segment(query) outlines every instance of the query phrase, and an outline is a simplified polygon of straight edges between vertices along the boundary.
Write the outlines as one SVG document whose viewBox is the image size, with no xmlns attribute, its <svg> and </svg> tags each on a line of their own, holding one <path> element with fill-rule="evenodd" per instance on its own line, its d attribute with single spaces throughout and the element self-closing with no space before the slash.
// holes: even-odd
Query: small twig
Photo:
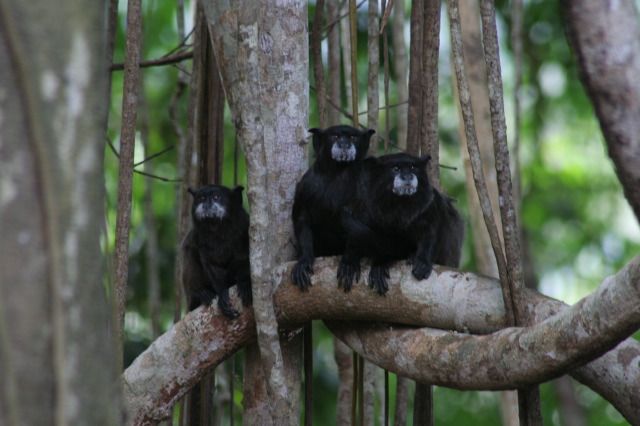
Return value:
<svg viewBox="0 0 640 426">
<path fill-rule="evenodd" d="M 338 23 L 343 19 L 349 16 L 349 12 L 348 12 L 341 15 L 340 15 L 335 19 L 325 25 L 324 29 L 325 31 L 326 32 L 323 38 L 327 36 L 325 35 Z M 358 9 L 364 4 L 366 0 L 362 0 L 356 5 L 356 9 Z"/>
<path fill-rule="evenodd" d="M 388 104 L 378 107 L 378 111 L 385 110 L 398 107 L 402 105 L 408 104 L 408 101 L 401 101 L 403 102 L 399 102 L 392 104 Z M 359 115 L 366 115 L 368 114 L 368 110 L 364 110 L 366 111 L 359 112 Z"/>
<path fill-rule="evenodd" d="M 157 59 L 141 61 L 139 63 L 139 68 L 144 68 L 156 66 L 160 66 L 178 63 L 193 57 L 193 51 L 187 51 L 185 52 L 181 52 L 173 55 L 165 56 Z M 113 63 L 110 68 L 111 71 L 119 71 L 124 69 L 124 63 Z"/>
<path fill-rule="evenodd" d="M 164 55 L 165 56 L 171 55 L 173 53 L 179 50 L 188 45 L 187 41 L 195 31 L 195 25 L 184 37 L 183 35 L 181 42 L 176 46 Z M 179 33 L 185 29 L 183 27 L 182 30 L 179 27 Z M 179 11 L 177 15 L 178 20 L 179 19 L 180 13 Z"/>
<path fill-rule="evenodd" d="M 157 153 L 151 155 L 140 161 L 136 163 L 134 163 L 133 167 L 136 167 L 145 163 L 164 154 L 165 153 L 174 149 L 173 145 L 164 149 Z"/>
<path fill-rule="evenodd" d="M 180 66 L 181 65 L 177 63 L 172 65 L 181 73 L 185 76 L 187 77 L 191 77 L 191 72 L 188 70 Z"/>
<path fill-rule="evenodd" d="M 167 178 L 142 171 L 141 170 L 133 169 L 134 173 L 159 180 L 165 182 L 169 182 L 173 183 L 182 181 L 182 179 L 176 178 Z M 105 139 L 108 145 L 113 154 L 118 158 L 121 157 L 110 139 L 106 138 Z M 163 152 L 154 155 L 157 156 Z M 142 165 L 142 162 L 138 163 Z M 167 149 L 172 149 L 172 147 Z"/>
<path fill-rule="evenodd" d="M 331 98 L 327 97 L 326 99 L 329 105 L 330 105 L 350 120 L 353 121 L 353 115 L 344 109 L 334 102 Z M 311 85 L 309 85 L 310 89 L 316 91 L 317 93 L 315 86 Z M 364 128 L 366 128 L 365 127 L 361 125 L 358 127 Z"/>
<path fill-rule="evenodd" d="M 383 34 L 389 17 L 392 9 L 394 5 L 394 0 L 389 0 L 389 4 L 383 5 L 382 11 L 383 13 L 382 21 L 380 27 L 379 34 L 381 35 Z"/>
<path fill-rule="evenodd" d="M 179 183 L 183 180 L 179 179 L 175 179 L 167 178 L 153 174 L 145 172 L 140 170 L 134 169 L 134 173 L 147 177 L 170 183 Z"/>
</svg>

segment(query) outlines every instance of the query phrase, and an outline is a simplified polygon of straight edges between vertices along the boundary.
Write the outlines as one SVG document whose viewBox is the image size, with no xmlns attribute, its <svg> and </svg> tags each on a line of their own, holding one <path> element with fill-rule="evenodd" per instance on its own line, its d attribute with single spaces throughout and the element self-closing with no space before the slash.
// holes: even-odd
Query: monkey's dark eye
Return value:
<svg viewBox="0 0 640 426">
<path fill-rule="evenodd" d="M 393 166 L 392 169 L 393 172 L 398 173 L 400 170 L 401 169 L 397 166 Z"/>
<path fill-rule="evenodd" d="M 213 197 L 213 199 L 217 201 L 220 200 L 220 196 L 219 194 L 215 194 Z"/>
<path fill-rule="evenodd" d="M 338 140 L 338 136 L 337 135 L 333 135 L 329 138 L 332 139 L 330 140 L 334 142 Z"/>
</svg>

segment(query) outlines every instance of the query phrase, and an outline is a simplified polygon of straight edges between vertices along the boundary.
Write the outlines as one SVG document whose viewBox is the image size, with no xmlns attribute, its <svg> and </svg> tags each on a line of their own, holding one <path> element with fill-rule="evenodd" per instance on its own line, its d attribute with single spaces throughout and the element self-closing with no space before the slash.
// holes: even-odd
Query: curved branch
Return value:
<svg viewBox="0 0 640 426">
<path fill-rule="evenodd" d="M 390 290 L 385 297 L 378 296 L 360 281 L 348 295 L 337 290 L 335 282 L 336 258 L 316 261 L 313 285 L 309 291 L 302 293 L 289 282 L 291 263 L 277 269 L 274 280 L 278 285 L 273 298 L 279 325 L 292 326 L 314 319 L 322 318 L 392 322 L 449 329 L 462 332 L 487 333 L 498 330 L 506 324 L 498 280 L 438 267 L 427 281 L 419 282 L 413 280 L 408 266 L 395 267 L 391 272 Z M 133 424 L 145 424 L 165 418 L 174 402 L 179 399 L 206 369 L 212 367 L 255 338 L 255 324 L 252 314 L 246 311 L 236 320 L 230 321 L 218 315 L 217 307 L 196 309 L 152 344 L 124 373 L 125 397 Z M 564 304 L 531 291 L 526 291 L 524 316 L 528 323 L 543 323 L 529 329 L 510 329 L 476 339 L 494 339 L 490 346 L 497 344 L 505 333 L 522 333 L 536 339 L 529 342 L 556 350 L 558 367 L 548 374 L 558 374 L 566 368 L 588 360 L 606 350 L 604 346 L 586 349 L 578 355 L 574 347 L 585 339 L 601 340 L 598 333 L 618 328 L 629 332 L 640 325 L 640 257 L 636 259 L 615 276 L 605 281 L 599 290 L 574 307 L 546 322 L 542 321 L 567 308 Z M 640 344 L 630 339 L 603 357 L 571 373 L 581 381 L 607 398 L 629 419 L 637 417 L 640 391 Z M 586 312 L 600 312 L 599 318 L 582 324 L 577 333 L 572 318 L 590 318 Z M 445 339 L 462 342 L 474 336 L 450 333 Z M 567 326 L 559 337 L 553 334 L 559 331 L 547 323 Z M 568 346 L 560 336 L 575 338 Z M 561 364 L 561 354 L 574 357 Z M 560 343 L 555 347 L 545 340 Z M 535 347 L 532 352 L 543 353 Z"/>
<path fill-rule="evenodd" d="M 582 81 L 595 108 L 607 146 L 626 197 L 637 217 L 640 221 L 640 119 L 640 86 L 637 81 L 637 77 L 640 73 L 640 28 L 637 9 L 633 2 L 610 2 L 579 0 L 571 0 L 564 3 L 569 40 L 577 58 Z"/>
<path fill-rule="evenodd" d="M 143 425 L 155 425 L 161 420 L 169 417 L 173 406 L 200 378 L 209 369 L 215 367 L 245 345 L 255 340 L 256 334 L 256 325 L 252 310 L 243 310 L 236 320 L 230 321 L 220 313 L 217 308 L 205 308 L 201 307 L 189 313 L 180 321 L 153 342 L 125 371 L 123 375 L 124 398 L 128 414 L 128 424 Z"/>
<path fill-rule="evenodd" d="M 290 274 L 290 263 L 276 271 L 277 288 L 274 295 L 274 303 L 278 320 L 284 325 L 301 324 L 311 319 L 373 320 L 420 326 L 424 326 L 483 334 L 490 333 L 506 326 L 500 288 L 497 280 L 440 266 L 436 267 L 427 280 L 417 281 L 413 278 L 410 267 L 404 265 L 390 269 L 390 288 L 385 297 L 381 297 L 367 287 L 363 281 L 355 285 L 350 293 L 345 293 L 337 288 L 335 274 L 338 264 L 338 258 L 325 258 L 316 262 L 311 288 L 305 292 L 296 291 L 288 281 Z M 364 270 L 362 276 L 368 276 Z"/>
<path fill-rule="evenodd" d="M 330 330 L 368 360 L 400 375 L 419 381 L 459 389 L 494 390 L 512 389 L 547 381 L 609 350 L 640 327 L 640 257 L 613 276 L 607 279 L 597 290 L 574 305 L 539 323 L 524 328 L 512 327 L 482 336 L 425 328 L 419 329 L 380 324 L 328 321 Z"/>
</svg>

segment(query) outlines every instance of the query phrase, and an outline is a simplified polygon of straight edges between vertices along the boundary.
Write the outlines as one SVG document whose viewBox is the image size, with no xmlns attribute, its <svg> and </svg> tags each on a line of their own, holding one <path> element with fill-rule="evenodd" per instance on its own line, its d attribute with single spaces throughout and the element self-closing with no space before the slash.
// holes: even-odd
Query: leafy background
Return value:
<svg viewBox="0 0 640 426">
<path fill-rule="evenodd" d="M 559 2 L 546 0 L 525 1 L 524 27 L 523 116 L 521 128 L 521 151 L 523 196 L 522 220 L 540 288 L 543 293 L 572 303 L 594 290 L 604 277 L 616 271 L 638 253 L 640 238 L 638 223 L 626 202 L 605 147 L 593 110 L 578 79 L 575 61 L 565 38 Z M 176 240 L 177 185 L 136 175 L 134 181 L 129 283 L 127 304 L 125 362 L 129 363 L 152 339 L 147 302 L 147 279 L 145 253 L 148 231 L 144 224 L 145 205 L 143 199 L 145 185 L 151 185 L 152 207 L 159 243 L 159 269 L 162 301 L 161 318 L 163 331 L 172 325 L 174 306 L 174 261 L 178 244 Z M 463 167 L 459 148 L 458 117 L 453 97 L 447 17 L 443 7 L 441 40 L 439 119 L 441 146 L 441 163 L 453 166 L 458 170 L 441 169 L 444 190 L 458 200 L 459 209 L 468 217 Z M 147 148 L 139 138 L 136 145 L 136 161 L 178 143 L 168 112 L 178 79 L 178 67 L 190 72 L 190 61 L 178 65 L 147 68 L 143 70 L 145 103 L 139 112 L 139 123 L 148 123 L 149 137 Z M 490 392 L 464 392 L 436 387 L 435 396 L 436 417 L 441 425 L 494 425 L 500 423 L 499 396 Z M 314 424 L 334 424 L 338 380 L 333 355 L 333 338 L 319 321 L 314 326 Z M 143 3 L 144 59 L 158 58 L 176 47 L 181 41 L 177 32 L 175 2 L 148 0 Z M 506 101 L 507 122 L 512 140 L 513 118 L 513 58 L 508 34 L 510 30 L 509 2 L 498 1 L 502 64 Z M 586 387 L 576 384 L 577 399 L 585 410 L 589 425 L 620 425 L 626 423 L 613 407 Z M 106 221 L 103 248 L 109 256 L 113 250 L 117 179 L 117 157 L 105 146 Z M 359 9 L 358 60 L 361 110 L 366 109 L 366 6 Z M 118 147 L 122 96 L 122 72 L 114 71 L 108 138 Z M 223 184 L 232 185 L 234 130 L 228 109 L 225 113 L 225 161 L 223 167 Z M 543 414 L 546 424 L 559 425 L 558 398 L 552 386 L 542 385 Z M 152 161 L 153 173 L 168 178 L 177 178 L 177 150 L 173 149 Z M 242 404 L 241 379 L 242 353 L 234 357 L 235 389 L 233 399 L 239 413 Z M 125 1 L 121 5 L 115 62 L 122 62 L 124 47 Z M 468 229 L 461 269 L 475 271 L 470 241 L 473 236 Z M 317 125 L 315 94 L 312 90 L 309 128 Z M 193 3 L 186 1 L 187 32 L 193 27 Z M 389 104 L 397 103 L 396 80 L 392 74 Z M 187 95 L 180 102 L 181 122 L 186 126 Z M 391 413 L 395 394 L 395 377 L 391 374 Z M 111 286 L 112 275 L 106 267 L 105 286 Z M 409 39 L 409 4 L 404 38 Z M 239 170 L 240 184 L 244 182 L 244 166 L 242 162 Z M 310 26 L 315 7 L 312 1 L 309 5 Z M 395 110 L 389 109 L 392 123 L 396 120 Z M 379 122 L 384 123 L 384 109 Z M 390 128 L 392 140 L 396 129 Z M 386 102 L 380 93 L 381 105 Z"/>
</svg>

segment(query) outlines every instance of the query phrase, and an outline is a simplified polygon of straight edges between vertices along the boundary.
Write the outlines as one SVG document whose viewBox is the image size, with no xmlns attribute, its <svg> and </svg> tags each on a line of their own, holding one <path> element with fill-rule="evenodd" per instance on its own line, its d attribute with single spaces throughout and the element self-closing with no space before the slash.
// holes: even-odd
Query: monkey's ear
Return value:
<svg viewBox="0 0 640 426">
<path fill-rule="evenodd" d="M 188 187 L 187 191 L 193 196 L 195 197 L 196 193 L 196 190 L 192 189 L 194 188 Z"/>
<path fill-rule="evenodd" d="M 430 157 L 432 156 L 428 154 L 423 156 L 420 159 L 420 163 L 422 163 L 425 167 L 428 164 L 432 157 Z"/>
<path fill-rule="evenodd" d="M 322 143 L 322 137 L 324 134 L 324 130 L 322 129 L 316 128 L 312 128 L 308 130 L 308 131 L 313 134 L 313 148 L 315 153 L 317 153 L 320 151 Z"/>
<path fill-rule="evenodd" d="M 244 188 L 243 186 L 236 186 L 232 191 L 232 197 L 239 201 L 240 204 L 242 204 L 242 195 Z"/>
<path fill-rule="evenodd" d="M 360 159 L 366 156 L 369 149 L 371 136 L 376 132 L 372 129 L 368 129 L 360 133 L 361 134 L 359 143 L 358 156 Z"/>
</svg>

